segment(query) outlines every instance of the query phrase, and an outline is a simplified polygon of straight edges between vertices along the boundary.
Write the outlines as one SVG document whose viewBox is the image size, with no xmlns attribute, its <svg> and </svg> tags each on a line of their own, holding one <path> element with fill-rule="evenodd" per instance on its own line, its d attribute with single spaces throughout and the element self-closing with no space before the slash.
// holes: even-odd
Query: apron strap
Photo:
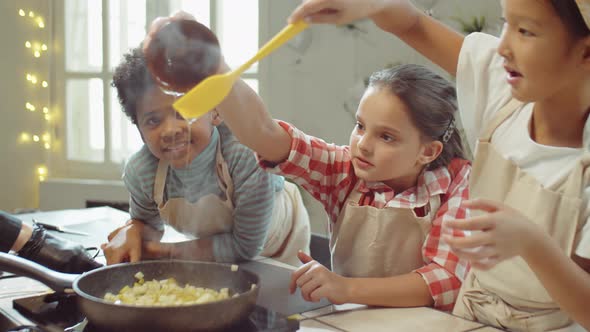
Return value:
<svg viewBox="0 0 590 332">
<path fill-rule="evenodd" d="M 487 126 L 479 140 L 480 141 L 490 142 L 492 135 L 497 128 L 508 118 L 517 110 L 525 104 L 513 98 L 511 98 L 506 105 L 505 104 L 493 118 L 491 122 Z"/>
<path fill-rule="evenodd" d="M 233 182 L 226 162 L 221 152 L 221 136 L 220 134 L 217 142 L 216 153 L 216 171 L 218 184 L 226 196 L 226 204 L 233 210 L 233 204 L 232 199 L 234 191 Z M 158 164 L 154 186 L 154 199 L 159 207 L 163 204 L 163 199 L 165 186 L 169 164 L 164 161 L 160 160 Z"/>
<path fill-rule="evenodd" d="M 154 194 L 153 192 L 155 202 L 156 202 L 158 207 L 162 206 L 163 200 L 164 190 L 167 176 L 167 172 L 169 164 L 167 162 L 160 160 L 158 166 L 155 179 L 154 188 Z"/>
<path fill-rule="evenodd" d="M 217 178 L 218 184 L 221 190 L 225 193 L 226 199 L 224 203 L 232 210 L 234 209 L 233 200 L 232 201 L 234 190 L 233 181 L 229 172 L 228 165 L 223 156 L 221 146 L 221 140 L 222 142 L 221 134 L 219 134 L 218 137 L 216 152 L 216 166 Z"/>
<path fill-rule="evenodd" d="M 584 152 L 579 161 L 573 170 L 567 178 L 564 191 L 564 194 L 575 197 L 580 197 L 584 189 L 590 182 L 590 152 L 584 151 Z"/>
</svg>

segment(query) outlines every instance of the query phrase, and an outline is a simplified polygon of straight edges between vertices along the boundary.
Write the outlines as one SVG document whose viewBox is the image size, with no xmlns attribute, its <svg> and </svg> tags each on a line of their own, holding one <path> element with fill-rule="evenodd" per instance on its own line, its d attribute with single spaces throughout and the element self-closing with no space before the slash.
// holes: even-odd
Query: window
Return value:
<svg viewBox="0 0 590 332">
<path fill-rule="evenodd" d="M 115 90 L 110 85 L 114 68 L 129 49 L 138 46 L 145 34 L 146 28 L 155 17 L 168 15 L 179 10 L 183 10 L 194 15 L 198 21 L 210 27 L 218 35 L 227 63 L 233 68 L 244 62 L 255 53 L 258 47 L 258 0 L 170 0 L 166 1 L 152 0 L 110 0 L 94 1 L 62 0 L 57 2 L 55 12 L 64 12 L 63 24 L 56 16 L 56 44 L 63 44 L 63 54 L 56 53 L 56 81 L 64 84 L 56 84 L 56 104 L 65 114 L 57 128 L 64 128 L 62 153 L 55 164 L 62 164 L 63 173 L 76 177 L 119 178 L 123 161 L 142 146 L 142 141 L 137 130 L 120 109 Z M 256 65 L 242 77 L 258 92 L 259 73 Z"/>
</svg>

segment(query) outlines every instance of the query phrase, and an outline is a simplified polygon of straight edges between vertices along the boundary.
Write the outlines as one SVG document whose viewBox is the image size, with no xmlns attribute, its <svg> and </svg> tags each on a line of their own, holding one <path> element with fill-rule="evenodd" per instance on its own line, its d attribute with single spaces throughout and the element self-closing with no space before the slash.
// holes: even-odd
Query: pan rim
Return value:
<svg viewBox="0 0 590 332">
<path fill-rule="evenodd" d="M 194 304 L 163 306 L 147 306 L 124 304 L 119 304 L 105 300 L 82 291 L 78 285 L 81 280 L 90 275 L 100 273 L 102 271 L 114 269 L 121 266 L 138 265 L 161 264 L 165 263 L 192 264 L 222 266 L 231 270 L 233 265 L 239 264 L 212 262 L 194 261 L 189 260 L 169 259 L 167 260 L 149 260 L 130 263 L 120 263 L 101 267 L 84 273 L 78 276 L 73 282 L 72 287 L 76 294 L 81 297 L 91 301 L 107 305 L 112 305 L 121 308 L 127 308 L 137 310 L 146 310 L 144 311 L 154 310 L 188 308 L 200 307 L 215 304 L 223 304 L 241 297 L 246 297 L 254 292 L 258 292 L 260 280 L 259 276 L 254 272 L 244 269 L 239 269 L 231 272 L 244 273 L 251 276 L 255 281 L 255 286 L 244 292 L 238 293 L 238 296 L 211 302 Z"/>
</svg>

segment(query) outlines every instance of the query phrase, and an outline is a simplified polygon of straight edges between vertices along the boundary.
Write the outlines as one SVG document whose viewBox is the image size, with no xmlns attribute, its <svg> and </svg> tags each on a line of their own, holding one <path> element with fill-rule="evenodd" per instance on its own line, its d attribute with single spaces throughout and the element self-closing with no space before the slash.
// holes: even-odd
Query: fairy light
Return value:
<svg viewBox="0 0 590 332">
<path fill-rule="evenodd" d="M 37 17 L 35 21 L 36 21 L 38 27 L 42 29 L 46 26 L 45 25 L 42 17 Z"/>
<path fill-rule="evenodd" d="M 21 132 L 21 133 L 18 138 L 18 142 L 22 144 L 31 143 L 41 143 L 44 148 L 44 149 L 48 150 L 51 148 L 52 138 L 50 133 L 49 132 L 45 132 L 41 134 L 31 134 L 27 132 Z"/>
<path fill-rule="evenodd" d="M 30 134 L 26 132 L 22 132 L 19 136 L 19 140 L 17 140 L 21 143 L 30 143 L 32 138 Z"/>
<path fill-rule="evenodd" d="M 27 80 L 33 84 L 33 85 L 37 84 L 38 81 L 36 76 L 31 74 L 27 74 Z"/>
<path fill-rule="evenodd" d="M 23 130 L 18 137 L 18 142 L 22 144 L 29 143 L 38 143 L 46 150 L 50 150 L 52 145 L 52 136 L 49 131 L 38 133 L 30 133 Z M 40 58 L 49 48 L 47 44 L 42 41 L 29 39 L 24 42 L 25 48 L 30 51 L 34 58 Z M 39 29 L 44 29 L 46 25 L 44 18 L 31 10 L 30 11 L 20 8 L 17 13 L 21 17 L 27 17 L 34 26 Z M 47 89 L 49 85 L 48 80 L 41 79 L 33 71 L 25 73 L 27 82 L 34 86 L 39 86 Z M 40 182 L 45 180 L 48 175 L 48 168 L 44 165 L 39 165 L 36 169 L 36 174 Z M 45 106 L 39 108 L 42 112 L 45 121 L 49 122 L 52 117 L 49 107 Z M 38 109 L 31 101 L 26 101 L 25 105 L 25 109 L 34 113 Z"/>
<path fill-rule="evenodd" d="M 37 167 L 37 174 L 39 181 L 44 181 L 46 178 L 48 174 L 48 170 L 46 166 L 42 165 Z"/>
<path fill-rule="evenodd" d="M 49 150 L 51 147 L 51 138 L 50 134 L 46 132 L 42 135 L 41 139 L 43 143 L 44 148 L 47 150 Z"/>
<path fill-rule="evenodd" d="M 26 76 L 26 80 L 30 82 L 32 85 L 36 85 L 39 81 L 39 80 L 36 75 L 29 73 L 27 73 Z M 46 80 L 42 80 L 44 81 L 41 81 L 41 85 L 43 88 L 47 88 L 49 85 L 49 84 Z"/>
</svg>

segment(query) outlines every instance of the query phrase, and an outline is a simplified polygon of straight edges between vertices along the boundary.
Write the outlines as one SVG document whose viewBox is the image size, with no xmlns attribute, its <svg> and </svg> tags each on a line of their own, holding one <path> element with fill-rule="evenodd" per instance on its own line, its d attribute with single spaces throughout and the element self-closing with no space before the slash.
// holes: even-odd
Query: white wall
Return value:
<svg viewBox="0 0 590 332">
<path fill-rule="evenodd" d="M 347 144 L 350 131 L 353 125 L 354 97 L 361 91 L 351 92 L 370 73 L 392 63 L 405 62 L 428 64 L 426 60 L 392 36 L 380 31 L 369 20 L 355 23 L 363 32 L 342 27 L 328 26 L 314 26 L 309 29 L 310 45 L 303 53 L 286 46 L 263 60 L 260 66 L 264 81 L 261 85 L 261 93 L 274 117 L 291 122 L 308 133 L 338 144 Z M 3 50 L 1 90 L 4 116 L 0 126 L 0 152 L 4 156 L 0 162 L 0 182 L 5 190 L 0 191 L 0 208 L 9 210 L 24 207 L 37 207 L 37 185 L 34 175 L 34 166 L 45 158 L 43 150 L 35 146 L 16 147 L 16 138 L 21 129 L 42 126 L 39 115 L 24 111 L 23 106 L 28 93 L 24 78 L 25 69 L 35 64 L 23 46 L 25 37 L 36 31 L 31 25 L 24 24 L 17 13 L 19 7 L 48 7 L 49 1 L 37 0 L 0 1 L 1 18 L 0 28 L 1 40 L 5 43 Z M 452 17 L 468 17 L 485 14 L 490 22 L 498 25 L 500 12 L 499 1 L 489 0 L 440 0 L 434 9 L 435 15 L 451 25 L 458 26 Z M 287 16 L 300 1 L 286 0 L 261 0 L 261 7 L 266 11 L 261 14 L 262 41 L 267 40 L 285 26 Z M 325 232 L 325 216 L 322 210 L 310 197 L 306 197 L 314 223 L 314 231 Z M 346 101 L 352 106 L 349 113 L 343 106 Z"/>
<path fill-rule="evenodd" d="M 344 27 L 326 26 L 314 26 L 310 27 L 311 43 L 308 49 L 302 54 L 288 47 L 279 50 L 261 63 L 261 70 L 265 71 L 269 78 L 261 92 L 273 116 L 290 122 L 308 133 L 338 144 L 347 144 L 354 122 L 354 107 L 350 113 L 342 106 L 347 101 L 351 101 L 352 91 L 370 73 L 390 64 L 399 62 L 425 64 L 441 72 L 428 61 L 394 37 L 378 29 L 369 21 L 364 20 L 355 24 L 366 33 Z M 434 8 L 434 15 L 449 24 L 456 27 L 458 23 L 451 18 L 459 16 L 469 18 L 475 15 L 486 15 L 494 30 L 499 26 L 500 7 L 499 1 L 487 0 L 440 0 Z M 280 30 L 286 23 L 285 19 L 300 1 L 281 1 L 271 0 L 269 14 L 269 33 L 273 34 Z M 312 219 L 312 231 L 324 233 L 326 216 L 321 207 L 310 196 L 306 197 Z"/>
<path fill-rule="evenodd" d="M 22 131 L 39 133 L 45 130 L 45 123 L 40 111 L 32 112 L 25 110 L 25 104 L 28 100 L 37 106 L 48 103 L 50 89 L 32 88 L 26 79 L 26 73 L 30 71 L 36 73 L 40 78 L 48 79 L 49 71 L 49 57 L 34 58 L 30 50 L 25 47 L 25 40 L 43 40 L 51 47 L 48 42 L 50 34 L 50 25 L 48 21 L 49 7 L 49 1 L 43 0 L 21 0 L 17 1 L 0 1 L 0 40 L 2 44 L 2 59 L 0 63 L 0 107 L 1 111 L 0 136 L 0 209 L 11 211 L 17 208 L 33 208 L 38 205 L 37 190 L 36 166 L 44 162 L 46 158 L 46 151 L 38 144 L 18 145 L 17 140 Z M 33 21 L 27 17 L 22 17 L 17 14 L 19 8 L 41 13 L 45 18 L 46 28 L 41 30 L 35 26 Z"/>
</svg>

